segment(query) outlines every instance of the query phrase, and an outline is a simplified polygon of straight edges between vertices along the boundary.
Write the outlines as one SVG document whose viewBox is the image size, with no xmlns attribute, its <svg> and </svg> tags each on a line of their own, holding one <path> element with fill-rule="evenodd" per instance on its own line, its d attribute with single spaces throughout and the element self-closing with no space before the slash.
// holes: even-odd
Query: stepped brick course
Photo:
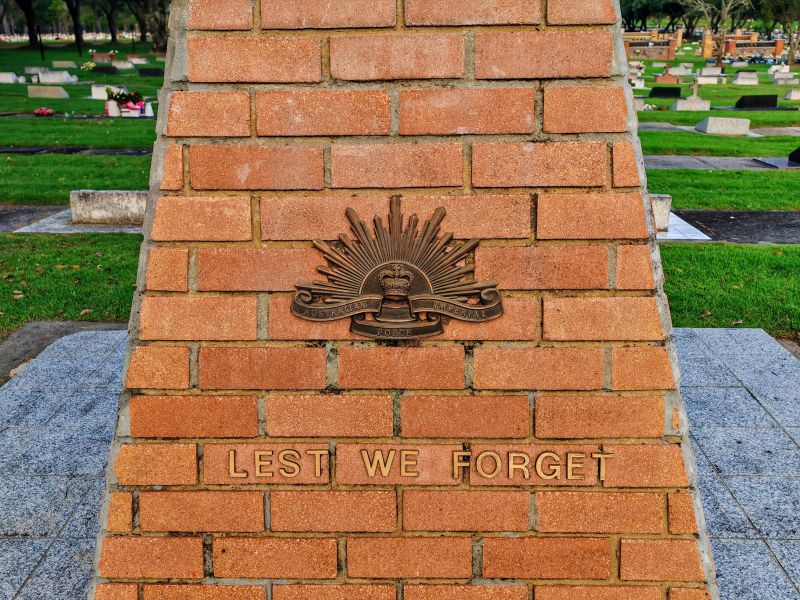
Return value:
<svg viewBox="0 0 800 600">
<path fill-rule="evenodd" d="M 694 487 L 695 475 L 673 358 L 670 326 L 625 61 L 616 0 L 172 0 L 170 48 L 162 97 L 142 260 L 131 325 L 131 344 L 100 536 L 93 600 L 710 600 L 715 592 L 713 566 Z M 486 323 L 450 321 L 438 337 L 398 342 L 372 341 L 350 331 L 348 320 L 316 323 L 291 314 L 295 284 L 321 278 L 316 269 L 325 262 L 312 240 L 334 241 L 350 228 L 344 211 L 352 206 L 366 222 L 385 217 L 398 196 L 404 212 L 427 220 L 440 205 L 448 212 L 441 229 L 481 243 L 467 258 L 478 279 L 496 281 L 504 302 L 504 316 Z"/>
</svg>

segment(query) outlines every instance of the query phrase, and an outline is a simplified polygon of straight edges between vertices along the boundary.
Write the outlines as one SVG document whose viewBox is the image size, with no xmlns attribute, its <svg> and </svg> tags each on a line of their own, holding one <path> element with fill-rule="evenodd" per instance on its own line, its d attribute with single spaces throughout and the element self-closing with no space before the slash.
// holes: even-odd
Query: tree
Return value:
<svg viewBox="0 0 800 600">
<path fill-rule="evenodd" d="M 789 45 L 789 64 L 794 65 L 796 61 L 795 56 L 798 50 L 800 39 L 800 30 L 796 29 L 795 25 L 800 19 L 800 0 L 765 0 L 764 5 L 764 12 L 771 18 L 781 24 L 788 39 Z"/>
<path fill-rule="evenodd" d="M 753 8 L 751 0 L 680 0 L 689 11 L 699 15 L 706 19 L 716 33 L 716 60 L 718 65 L 722 65 L 725 54 L 725 40 L 726 26 L 736 15 L 745 10 Z"/>
<path fill-rule="evenodd" d="M 147 28 L 153 41 L 153 47 L 156 52 L 166 52 L 167 48 L 168 38 L 169 0 L 144 0 Z"/>
<path fill-rule="evenodd" d="M 15 0 L 15 2 L 25 17 L 29 43 L 32 48 L 35 48 L 39 46 L 39 41 L 37 33 L 37 24 L 38 24 L 34 0 Z"/>
<path fill-rule="evenodd" d="M 95 0 L 94 4 L 103 14 L 106 20 L 111 38 L 111 43 L 116 43 L 118 40 L 118 31 L 117 18 L 122 4 L 122 0 Z"/>
<path fill-rule="evenodd" d="M 81 0 L 65 0 L 65 2 L 73 24 L 73 30 L 76 44 L 79 56 L 82 55 L 83 43 L 83 27 L 81 19 Z"/>
<path fill-rule="evenodd" d="M 140 0 L 126 0 L 126 4 L 137 23 L 139 27 L 140 42 L 145 43 L 147 40 L 147 22 L 144 10 L 144 3 Z"/>
</svg>

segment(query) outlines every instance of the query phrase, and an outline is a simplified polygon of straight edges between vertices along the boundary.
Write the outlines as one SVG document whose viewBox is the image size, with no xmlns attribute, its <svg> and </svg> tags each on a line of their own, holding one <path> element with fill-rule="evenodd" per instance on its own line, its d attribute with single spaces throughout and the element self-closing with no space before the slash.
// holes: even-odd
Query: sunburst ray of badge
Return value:
<svg viewBox="0 0 800 600">
<path fill-rule="evenodd" d="M 343 234 L 339 236 L 337 245 L 318 240 L 313 243 L 329 264 L 317 270 L 328 279 L 299 285 L 292 308 L 295 314 L 308 320 L 325 321 L 353 317 L 353 332 L 370 337 L 389 339 L 404 339 L 437 335 L 443 331 L 442 315 L 466 321 L 485 321 L 499 317 L 503 312 L 502 301 L 495 282 L 475 280 L 475 266 L 468 260 L 480 241 L 475 239 L 458 244 L 451 233 L 441 235 L 441 225 L 447 213 L 441 207 L 421 226 L 416 214 L 404 219 L 399 198 L 392 198 L 387 227 L 381 217 L 375 217 L 372 232 L 352 207 L 346 210 L 353 237 Z"/>
</svg>

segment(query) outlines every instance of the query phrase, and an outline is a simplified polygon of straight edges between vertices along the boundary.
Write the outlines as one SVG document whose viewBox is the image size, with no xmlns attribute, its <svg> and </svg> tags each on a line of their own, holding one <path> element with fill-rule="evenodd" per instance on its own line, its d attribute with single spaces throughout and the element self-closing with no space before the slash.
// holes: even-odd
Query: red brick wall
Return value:
<svg viewBox="0 0 800 600">
<path fill-rule="evenodd" d="M 630 600 L 701 599 L 712 571 L 692 495 L 693 469 L 672 362 L 670 326 L 646 193 L 615 2 L 606 0 L 176 0 L 139 287 L 134 302 L 131 351 L 110 473 L 97 575 L 96 600 L 520 600 Z M 300 320 L 289 312 L 294 284 L 312 278 L 323 259 L 310 243 L 346 232 L 345 207 L 354 206 L 365 220 L 385 214 L 392 196 L 403 196 L 405 210 L 427 218 L 437 206 L 447 207 L 446 231 L 483 240 L 474 255 L 477 277 L 500 282 L 507 314 L 488 324 L 449 323 L 445 335 L 417 343 L 381 344 L 353 336 L 346 321 L 320 324 Z M 583 478 L 495 475 L 492 461 L 470 461 L 454 476 L 452 454 L 467 451 L 508 462 L 545 452 L 565 470 L 570 456 L 581 456 Z M 362 452 L 414 452 L 415 478 L 395 467 L 371 477 L 365 470 Z"/>
</svg>

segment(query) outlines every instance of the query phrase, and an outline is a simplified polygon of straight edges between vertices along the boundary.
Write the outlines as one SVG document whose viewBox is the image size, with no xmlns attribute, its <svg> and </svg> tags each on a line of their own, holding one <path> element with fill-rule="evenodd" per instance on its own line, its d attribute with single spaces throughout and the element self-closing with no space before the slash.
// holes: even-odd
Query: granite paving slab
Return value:
<svg viewBox="0 0 800 600">
<path fill-rule="evenodd" d="M 675 211 L 680 217 L 715 240 L 747 244 L 800 244 L 800 214 L 796 211 L 732 211 L 710 210 L 688 210 L 683 209 Z"/>
<path fill-rule="evenodd" d="M 800 361 L 763 331 L 735 329 L 700 330 L 677 329 L 674 336 L 683 372 L 683 391 L 689 415 L 703 505 L 717 563 L 722 600 L 800 600 L 800 385 Z M 75 333 L 48 346 L 20 373 L 0 388 L 0 600 L 74 600 L 84 598 L 91 575 L 108 448 L 113 434 L 126 341 L 124 330 Z"/>
</svg>

